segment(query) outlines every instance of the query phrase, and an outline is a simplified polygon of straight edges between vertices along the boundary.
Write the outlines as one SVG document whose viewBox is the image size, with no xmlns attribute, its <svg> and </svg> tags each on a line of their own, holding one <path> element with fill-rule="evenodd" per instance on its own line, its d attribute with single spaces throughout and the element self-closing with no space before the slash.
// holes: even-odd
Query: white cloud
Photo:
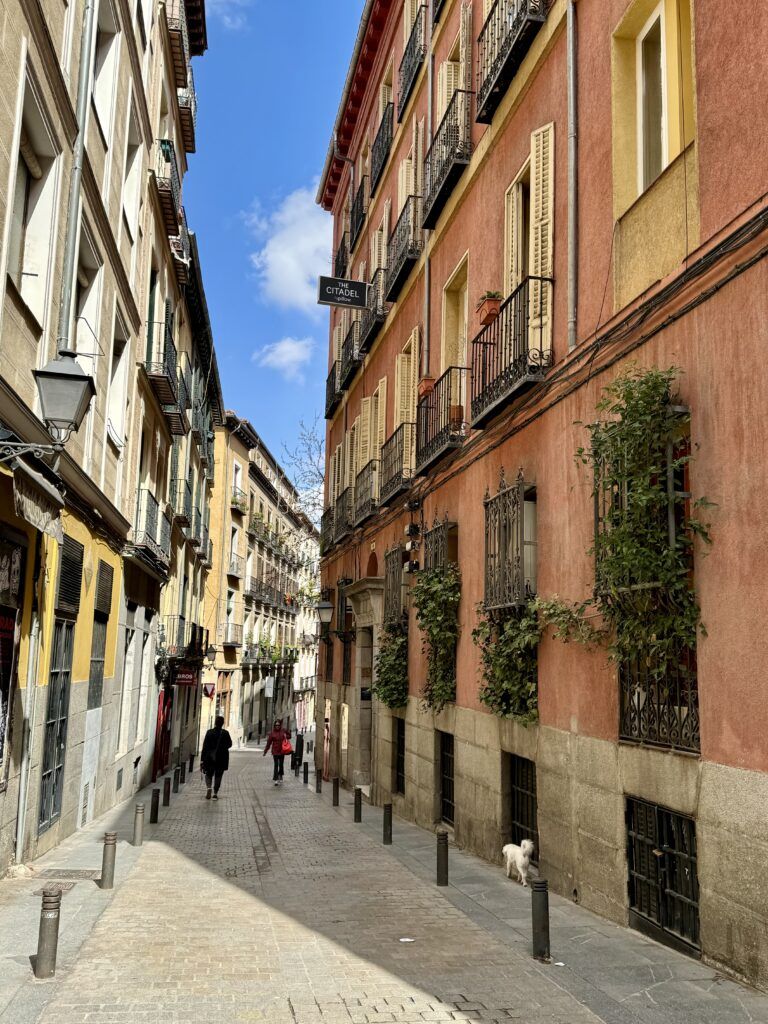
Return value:
<svg viewBox="0 0 768 1024">
<path fill-rule="evenodd" d="M 253 353 L 252 360 L 259 366 L 273 369 L 282 375 L 286 380 L 300 383 L 304 382 L 303 370 L 310 361 L 315 347 L 314 339 L 307 337 L 299 339 L 290 337 L 286 337 L 278 341 L 267 345 Z"/>
<path fill-rule="evenodd" d="M 223 26 L 230 30 L 240 30 L 247 24 L 247 13 L 252 0 L 207 0 L 206 5 L 207 13 L 212 14 L 219 19 Z"/>
<path fill-rule="evenodd" d="M 254 235 L 262 241 L 261 247 L 249 257 L 257 273 L 262 297 L 283 307 L 297 309 L 308 315 L 318 315 L 316 282 L 319 274 L 329 272 L 332 240 L 332 219 L 315 204 L 313 189 L 302 187 L 287 195 L 273 213 L 265 215 L 258 201 L 244 216 L 245 223 Z"/>
</svg>

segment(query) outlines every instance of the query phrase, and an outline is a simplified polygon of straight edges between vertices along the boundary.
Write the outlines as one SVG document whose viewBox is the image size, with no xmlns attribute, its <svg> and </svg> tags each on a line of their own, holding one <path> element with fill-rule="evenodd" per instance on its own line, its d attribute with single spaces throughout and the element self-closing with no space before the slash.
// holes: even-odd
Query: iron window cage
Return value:
<svg viewBox="0 0 768 1024">
<path fill-rule="evenodd" d="M 404 595 L 403 570 L 404 548 L 400 543 L 385 552 L 384 560 L 385 564 L 384 583 L 384 627 L 399 626 L 405 627 L 407 623 L 407 613 Z"/>
<path fill-rule="evenodd" d="M 509 830 L 510 842 L 520 845 L 524 838 L 534 843 L 534 853 L 532 859 L 537 863 L 539 859 L 539 842 L 537 812 L 537 783 L 536 764 L 531 760 L 515 754 L 508 754 L 507 778 L 509 787 L 508 807 L 509 811 Z"/>
<path fill-rule="evenodd" d="M 440 816 L 442 821 L 453 827 L 455 820 L 454 787 L 454 735 L 439 731 L 440 777 Z"/>
<path fill-rule="evenodd" d="M 456 522 L 449 521 L 447 513 L 441 522 L 436 515 L 431 529 L 425 531 L 423 541 L 424 547 L 423 564 L 425 570 L 443 568 L 452 563 L 457 563 L 458 557 L 457 547 L 458 537 L 458 528 Z"/>
<path fill-rule="evenodd" d="M 536 492 L 533 485 L 526 483 L 521 468 L 514 482 L 507 482 L 502 466 L 498 493 L 492 497 L 488 491 L 484 500 L 485 524 L 484 609 L 489 612 L 520 608 L 536 594 L 536 567 L 537 545 L 536 522 Z"/>
</svg>

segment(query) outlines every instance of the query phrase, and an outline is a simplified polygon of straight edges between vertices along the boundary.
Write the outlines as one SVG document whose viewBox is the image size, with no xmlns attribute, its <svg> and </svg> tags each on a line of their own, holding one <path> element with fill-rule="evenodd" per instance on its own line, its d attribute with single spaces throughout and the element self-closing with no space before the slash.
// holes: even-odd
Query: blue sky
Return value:
<svg viewBox="0 0 768 1024">
<path fill-rule="evenodd" d="M 198 95 L 197 153 L 189 155 L 189 171 L 184 184 L 184 200 L 191 229 L 196 231 L 226 405 L 251 420 L 278 459 L 294 438 L 299 420 L 323 411 L 327 356 L 327 311 L 315 304 L 317 272 L 330 272 L 331 219 L 313 204 L 364 0 L 207 0 L 208 52 L 192 61 Z"/>
</svg>

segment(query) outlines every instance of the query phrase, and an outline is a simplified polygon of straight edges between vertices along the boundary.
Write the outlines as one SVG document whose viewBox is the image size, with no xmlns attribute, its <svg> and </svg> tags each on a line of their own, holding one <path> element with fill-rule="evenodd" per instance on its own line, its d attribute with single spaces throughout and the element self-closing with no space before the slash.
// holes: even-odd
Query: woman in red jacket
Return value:
<svg viewBox="0 0 768 1024">
<path fill-rule="evenodd" d="M 271 748 L 274 763 L 273 782 L 275 786 L 282 784 L 284 772 L 284 759 L 286 754 L 291 753 L 290 731 L 282 728 L 282 718 L 275 719 L 273 730 L 268 735 L 263 753 L 264 757 Z"/>
</svg>

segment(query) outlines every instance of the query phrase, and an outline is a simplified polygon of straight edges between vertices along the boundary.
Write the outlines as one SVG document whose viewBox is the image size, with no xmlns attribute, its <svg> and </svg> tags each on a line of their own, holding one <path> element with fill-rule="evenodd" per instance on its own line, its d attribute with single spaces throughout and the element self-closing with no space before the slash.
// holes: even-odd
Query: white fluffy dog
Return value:
<svg viewBox="0 0 768 1024">
<path fill-rule="evenodd" d="M 512 871 L 515 869 L 523 886 L 527 886 L 527 882 L 531 857 L 534 851 L 534 842 L 524 839 L 519 846 L 515 844 L 507 844 L 502 849 L 507 877 L 512 879 Z"/>
</svg>

